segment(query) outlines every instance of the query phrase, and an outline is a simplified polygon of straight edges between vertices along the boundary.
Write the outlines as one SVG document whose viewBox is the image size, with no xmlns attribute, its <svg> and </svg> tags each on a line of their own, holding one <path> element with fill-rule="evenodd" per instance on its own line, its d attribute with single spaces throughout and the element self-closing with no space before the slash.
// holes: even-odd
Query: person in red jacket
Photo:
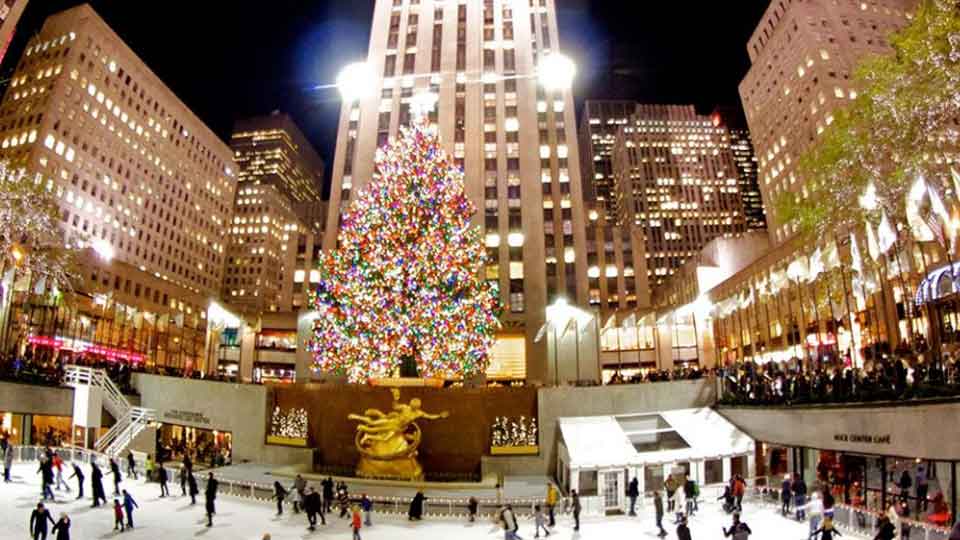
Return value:
<svg viewBox="0 0 960 540">
<path fill-rule="evenodd" d="M 361 540 L 360 534 L 359 532 L 362 526 L 362 518 L 361 513 L 358 507 L 355 504 L 352 508 L 352 520 L 353 540 Z"/>
</svg>

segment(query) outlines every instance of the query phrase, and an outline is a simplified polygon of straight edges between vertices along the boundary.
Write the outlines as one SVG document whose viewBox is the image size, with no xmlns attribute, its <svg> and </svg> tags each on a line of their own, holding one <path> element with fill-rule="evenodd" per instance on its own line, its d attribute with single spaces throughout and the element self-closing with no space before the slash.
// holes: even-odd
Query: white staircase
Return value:
<svg viewBox="0 0 960 540">
<path fill-rule="evenodd" d="M 156 419 L 155 410 L 131 405 L 119 389 L 103 370 L 83 366 L 69 365 L 65 367 L 64 384 L 72 387 L 87 386 L 100 391 L 103 407 L 116 419 L 116 423 L 101 437 L 95 442 L 95 450 L 112 457 L 117 457 L 148 424 Z"/>
</svg>

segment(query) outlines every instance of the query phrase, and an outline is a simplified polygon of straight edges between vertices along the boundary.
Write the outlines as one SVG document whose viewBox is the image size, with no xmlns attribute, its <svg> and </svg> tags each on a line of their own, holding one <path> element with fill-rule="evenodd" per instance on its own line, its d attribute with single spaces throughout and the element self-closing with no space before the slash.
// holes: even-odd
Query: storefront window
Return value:
<svg viewBox="0 0 960 540">
<path fill-rule="evenodd" d="M 290 351 L 295 351 L 297 347 L 297 332 L 294 330 L 264 330 L 257 335 L 257 348 L 264 349 Z"/>
<path fill-rule="evenodd" d="M 159 460 L 168 461 L 182 461 L 186 455 L 190 455 L 195 463 L 213 466 L 229 465 L 232 461 L 232 432 L 213 430 L 170 424 L 162 424 L 158 432 L 156 454 Z"/>
</svg>

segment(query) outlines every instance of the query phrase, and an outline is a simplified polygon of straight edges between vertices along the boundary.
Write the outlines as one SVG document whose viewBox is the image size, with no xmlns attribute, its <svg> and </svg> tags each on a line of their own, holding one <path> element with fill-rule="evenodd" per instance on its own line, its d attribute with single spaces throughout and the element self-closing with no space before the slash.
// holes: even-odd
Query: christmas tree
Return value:
<svg viewBox="0 0 960 540">
<path fill-rule="evenodd" d="M 415 366 L 417 375 L 424 377 L 453 378 L 483 373 L 489 362 L 489 353 L 498 324 L 499 305 L 496 287 L 480 278 L 486 256 L 479 229 L 469 224 L 475 208 L 464 193 L 463 173 L 440 147 L 436 132 L 423 119 L 402 130 L 399 138 L 377 151 L 375 176 L 343 216 L 338 249 L 322 254 L 319 264 L 320 280 L 311 300 L 319 314 L 310 346 L 318 370 L 346 376 L 352 383 L 393 376 L 403 366 Z"/>
</svg>

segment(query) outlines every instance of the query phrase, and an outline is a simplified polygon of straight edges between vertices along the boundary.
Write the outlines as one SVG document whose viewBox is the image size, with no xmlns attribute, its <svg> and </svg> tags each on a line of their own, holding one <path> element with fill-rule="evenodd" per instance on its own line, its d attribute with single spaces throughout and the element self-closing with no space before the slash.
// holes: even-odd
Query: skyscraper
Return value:
<svg viewBox="0 0 960 540">
<path fill-rule="evenodd" d="M 539 86 L 535 71 L 544 58 L 559 51 L 555 0 L 376 0 L 367 63 L 377 75 L 373 96 L 343 106 L 335 155 L 325 248 L 335 246 L 340 214 L 372 176 L 375 150 L 410 121 L 410 99 L 417 93 L 432 92 L 440 98 L 431 119 L 437 125 L 444 147 L 465 170 L 467 194 L 479 209 L 474 222 L 484 228 L 489 258 L 487 277 L 499 284 L 505 311 L 500 342 L 510 341 L 512 351 L 522 350 L 528 380 L 546 380 L 545 346 L 534 339 L 545 318 L 545 307 L 561 295 L 583 306 L 587 302 L 586 269 L 584 254 L 584 217 L 574 106 L 570 90 L 552 91 Z"/>
<path fill-rule="evenodd" d="M 909 13 L 917 4 L 916 0 L 832 1 L 828 0 L 794 1 L 772 1 L 747 45 L 752 65 L 740 86 L 740 93 L 759 163 L 760 187 L 767 206 L 767 221 L 772 243 L 776 245 L 787 241 L 795 231 L 791 224 L 781 222 L 776 214 L 773 202 L 783 193 L 794 193 L 805 198 L 808 194 L 803 181 L 796 173 L 797 161 L 807 148 L 834 119 L 833 112 L 858 95 L 850 80 L 851 74 L 861 60 L 871 54 L 889 52 L 888 35 L 909 23 Z"/>
<path fill-rule="evenodd" d="M 11 41 L 15 33 L 16 26 L 29 0 L 0 0 L 0 62 L 2 62 Z"/>
<path fill-rule="evenodd" d="M 275 112 L 270 115 L 237 121 L 231 143 L 237 165 L 238 184 L 233 221 L 229 228 L 229 244 L 223 294 L 227 301 L 252 314 L 267 311 L 291 311 L 306 306 L 306 290 L 317 271 L 312 271 L 321 237 L 324 203 L 321 199 L 323 170 L 323 161 L 287 114 Z"/>
<path fill-rule="evenodd" d="M 578 134 L 580 141 L 581 173 L 584 181 L 587 197 L 600 203 L 598 210 L 603 212 L 603 218 L 609 222 L 614 222 L 617 214 L 612 156 L 613 149 L 617 134 L 621 126 L 626 125 L 635 112 L 638 102 L 625 100 L 585 100 L 580 126 Z"/>
<path fill-rule="evenodd" d="M 77 247 L 99 246 L 99 251 L 114 253 L 108 262 L 85 251 L 76 305 L 48 305 L 63 318 L 43 318 L 39 326 L 25 329 L 34 335 L 61 341 L 64 347 L 80 352 L 95 346 L 103 353 L 132 355 L 175 368 L 201 368 L 208 303 L 220 293 L 224 266 L 223 232 L 230 220 L 236 186 L 232 151 L 192 113 L 87 4 L 51 16 L 27 45 L 1 105 L 0 158 L 45 180 L 60 203 L 65 241 Z"/>
<path fill-rule="evenodd" d="M 738 172 L 741 199 L 743 203 L 744 213 L 748 230 L 766 230 L 766 212 L 758 181 L 758 162 L 754 149 L 750 133 L 739 110 L 728 107 L 717 107 L 712 114 L 715 125 L 726 127 L 730 135 L 730 145 Z"/>
<path fill-rule="evenodd" d="M 640 104 L 630 122 L 621 128 L 614 147 L 613 160 L 619 224 L 630 224 L 644 235 L 642 245 L 650 289 L 660 285 L 713 238 L 738 235 L 746 230 L 737 169 L 730 146 L 730 137 L 725 127 L 715 125 L 711 117 L 697 114 L 693 106 Z"/>
</svg>

